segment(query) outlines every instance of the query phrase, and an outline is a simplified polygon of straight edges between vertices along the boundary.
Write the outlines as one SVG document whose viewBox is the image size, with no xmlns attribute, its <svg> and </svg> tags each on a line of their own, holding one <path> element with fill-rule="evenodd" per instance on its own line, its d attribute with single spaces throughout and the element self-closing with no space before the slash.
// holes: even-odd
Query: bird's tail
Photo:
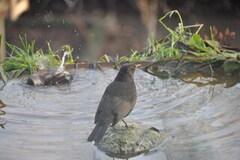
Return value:
<svg viewBox="0 0 240 160">
<path fill-rule="evenodd" d="M 109 125 L 103 124 L 105 125 L 101 125 L 97 124 L 96 125 L 92 132 L 89 136 L 87 140 L 87 141 L 92 142 L 90 141 L 95 141 L 97 143 L 101 141 Z"/>
</svg>

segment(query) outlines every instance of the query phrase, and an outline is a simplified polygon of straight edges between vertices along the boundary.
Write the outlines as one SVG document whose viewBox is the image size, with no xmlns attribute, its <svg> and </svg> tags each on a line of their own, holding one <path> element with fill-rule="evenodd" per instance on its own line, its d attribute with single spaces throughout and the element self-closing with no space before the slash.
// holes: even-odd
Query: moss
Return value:
<svg viewBox="0 0 240 160">
<path fill-rule="evenodd" d="M 106 133 L 101 142 L 97 143 L 96 146 L 107 154 L 112 157 L 125 158 L 129 158 L 148 151 L 152 148 L 158 146 L 165 139 L 163 135 L 159 133 L 156 129 L 144 127 L 133 123 L 129 123 L 129 127 L 125 129 L 125 125 L 123 123 L 119 123 L 114 127 L 109 127 L 109 128 Z"/>
</svg>

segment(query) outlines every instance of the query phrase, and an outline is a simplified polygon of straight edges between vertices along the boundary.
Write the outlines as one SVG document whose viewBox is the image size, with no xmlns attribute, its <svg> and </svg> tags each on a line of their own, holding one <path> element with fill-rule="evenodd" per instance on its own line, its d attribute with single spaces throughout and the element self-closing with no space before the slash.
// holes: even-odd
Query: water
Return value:
<svg viewBox="0 0 240 160">
<path fill-rule="evenodd" d="M 0 122 L 4 128 L 0 128 L 0 160 L 11 160 L 15 159 L 22 160 L 63 160 L 67 159 L 72 160 L 108 160 L 112 159 L 96 148 L 93 144 L 86 141 L 89 134 L 94 127 L 93 120 L 97 106 L 106 87 L 114 78 L 117 74 L 117 70 L 106 69 L 102 72 L 93 70 L 80 70 L 76 70 L 74 80 L 69 86 L 49 87 L 35 87 L 24 85 L 21 80 L 13 80 L 8 83 L 0 93 L 0 98 L 7 106 L 0 109 L 7 113 L 0 116 Z M 227 160 L 236 160 L 240 158 L 240 83 L 230 88 L 224 88 L 224 84 L 219 84 L 214 86 L 208 85 L 202 87 L 198 87 L 193 84 L 187 84 L 177 80 L 172 79 L 168 80 L 162 80 L 137 69 L 135 77 L 138 93 L 138 97 L 135 109 L 126 119 L 126 121 L 138 123 L 143 125 L 152 126 L 160 129 L 162 134 L 166 135 L 167 141 L 161 146 L 149 153 L 132 158 L 134 160 Z"/>
</svg>

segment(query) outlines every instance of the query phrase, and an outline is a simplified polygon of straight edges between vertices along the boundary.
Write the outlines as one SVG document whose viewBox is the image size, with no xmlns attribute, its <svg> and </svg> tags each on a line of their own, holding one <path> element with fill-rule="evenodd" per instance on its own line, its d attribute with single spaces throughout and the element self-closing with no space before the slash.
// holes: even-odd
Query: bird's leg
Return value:
<svg viewBox="0 0 240 160">
<path fill-rule="evenodd" d="M 122 119 L 123 123 L 124 123 L 126 128 L 128 128 L 128 126 L 126 122 Z"/>
</svg>

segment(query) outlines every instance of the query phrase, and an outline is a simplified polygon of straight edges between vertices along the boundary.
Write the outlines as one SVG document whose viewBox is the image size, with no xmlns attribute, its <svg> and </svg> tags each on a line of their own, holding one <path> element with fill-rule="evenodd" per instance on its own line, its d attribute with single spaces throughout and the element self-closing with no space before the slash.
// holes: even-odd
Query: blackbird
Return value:
<svg viewBox="0 0 240 160">
<path fill-rule="evenodd" d="M 126 128 L 127 127 L 127 123 L 122 119 L 127 116 L 128 116 L 134 107 L 136 100 L 137 95 L 136 88 L 134 81 L 134 73 L 136 66 L 132 64 L 128 65 L 126 65 L 122 66 L 115 79 L 115 80 L 108 85 L 104 93 L 100 102 L 96 113 L 94 122 L 96 125 L 92 132 L 89 136 L 87 140 L 90 142 L 91 141 L 95 141 L 96 143 L 100 142 L 109 126 L 114 126 L 121 120 L 125 123 Z"/>
</svg>

